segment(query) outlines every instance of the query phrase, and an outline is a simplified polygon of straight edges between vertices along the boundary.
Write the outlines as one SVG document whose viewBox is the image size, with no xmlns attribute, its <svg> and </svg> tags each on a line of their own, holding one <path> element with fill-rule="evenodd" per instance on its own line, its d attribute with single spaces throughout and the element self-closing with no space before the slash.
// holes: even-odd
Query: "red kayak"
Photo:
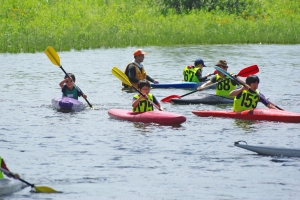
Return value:
<svg viewBox="0 0 300 200">
<path fill-rule="evenodd" d="M 240 112 L 224 111 L 214 111 L 210 110 L 196 111 L 192 111 L 193 114 L 203 117 L 211 117 L 209 116 L 216 117 L 220 117 L 231 118 L 249 120 L 264 120 L 269 121 L 288 122 L 299 123 L 300 121 L 300 113 L 295 113 L 286 111 L 270 109 L 255 109 L 253 110 L 248 110 Z"/>
<path fill-rule="evenodd" d="M 186 117 L 182 115 L 177 114 L 164 111 L 151 111 L 139 113 L 140 112 L 133 112 L 128 110 L 118 109 L 111 109 L 107 112 L 112 118 L 130 121 L 135 122 L 151 123 L 155 123 L 163 125 L 177 125 L 182 123 L 186 121 Z"/>
</svg>

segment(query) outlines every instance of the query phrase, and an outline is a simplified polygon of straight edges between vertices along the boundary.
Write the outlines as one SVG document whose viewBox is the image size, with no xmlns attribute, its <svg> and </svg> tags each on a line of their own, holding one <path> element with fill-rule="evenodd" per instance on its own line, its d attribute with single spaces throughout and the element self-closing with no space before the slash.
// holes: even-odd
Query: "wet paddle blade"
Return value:
<svg viewBox="0 0 300 200">
<path fill-rule="evenodd" d="M 56 193 L 59 192 L 49 187 L 43 186 L 34 186 L 35 189 L 37 193 Z"/>
<path fill-rule="evenodd" d="M 237 76 L 246 77 L 250 76 L 251 75 L 255 74 L 259 72 L 259 69 L 257 65 L 254 65 L 247 67 L 241 70 L 237 75 Z"/>
<path fill-rule="evenodd" d="M 132 85 L 127 76 L 120 70 L 116 67 L 113 67 L 112 70 L 112 74 L 113 74 L 120 80 L 125 84 L 129 86 L 133 86 Z"/>
<path fill-rule="evenodd" d="M 181 96 L 175 95 L 171 95 L 169 96 L 162 99 L 161 98 L 161 102 L 171 102 L 171 99 L 177 98 L 181 98 Z"/>
<path fill-rule="evenodd" d="M 58 66 L 61 67 L 60 62 L 60 58 L 57 53 L 53 48 L 54 47 L 48 46 L 45 51 L 45 52 L 47 56 L 53 64 Z"/>
</svg>

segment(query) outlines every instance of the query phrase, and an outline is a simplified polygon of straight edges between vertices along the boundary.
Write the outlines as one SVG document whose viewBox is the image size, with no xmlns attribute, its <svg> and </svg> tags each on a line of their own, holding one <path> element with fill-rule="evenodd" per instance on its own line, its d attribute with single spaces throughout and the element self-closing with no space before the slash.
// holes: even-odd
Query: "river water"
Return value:
<svg viewBox="0 0 300 200">
<path fill-rule="evenodd" d="M 0 54 L 1 68 L 0 84 L 1 88 L 0 107 L 1 114 L 0 129 L 1 155 L 11 170 L 23 175 L 24 179 L 39 186 L 44 185 L 63 192 L 55 194 L 42 194 L 32 193 L 28 187 L 16 193 L 1 198 L 4 199 L 58 199 L 62 200 L 75 199 L 250 199 L 298 199 L 300 195 L 300 158 L 278 158 L 258 155 L 234 146 L 234 141 L 245 140 L 249 144 L 293 148 L 299 148 L 300 139 L 299 124 L 258 121 L 247 121 L 219 118 L 201 118 L 192 114 L 191 110 L 231 110 L 230 106 L 192 105 L 179 105 L 163 104 L 166 111 L 179 113 L 187 116 L 187 121 L 178 127 L 134 123 L 110 119 L 106 111 L 112 108 L 131 109 L 131 101 L 133 94 L 121 91 L 121 82 L 110 72 L 114 65 L 123 70 L 127 63 L 132 60 L 134 47 L 123 48 L 103 49 L 63 52 L 58 52 L 62 66 L 66 71 L 76 74 L 76 84 L 81 88 L 95 108 L 76 113 L 64 113 L 51 109 L 51 99 L 61 95 L 59 83 L 65 75 L 60 68 L 52 64 L 44 53 L 26 54 Z M 246 66 L 257 64 L 260 70 L 258 75 L 261 81 L 259 89 L 272 102 L 288 111 L 300 112 L 299 99 L 300 45 L 256 45 L 222 45 L 159 47 L 144 47 L 143 50 L 148 52 L 144 61 L 145 69 L 150 76 L 161 82 L 182 81 L 182 69 L 200 56 L 208 67 L 204 69 L 204 74 L 213 72 L 215 63 L 220 59 L 225 59 L 228 63 L 230 72 L 236 73 Z M 180 89 L 153 89 L 152 92 L 159 100 L 172 94 L 182 95 L 191 91 Z M 215 93 L 212 89 L 200 93 Z M 258 107 L 264 107 L 261 103 Z"/>
</svg>

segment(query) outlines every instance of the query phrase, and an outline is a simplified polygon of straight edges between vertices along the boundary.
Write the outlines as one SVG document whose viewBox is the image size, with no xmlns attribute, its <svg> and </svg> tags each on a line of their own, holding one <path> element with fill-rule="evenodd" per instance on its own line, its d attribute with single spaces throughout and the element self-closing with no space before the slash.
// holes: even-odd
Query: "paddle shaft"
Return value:
<svg viewBox="0 0 300 200">
<path fill-rule="evenodd" d="M 131 84 L 132 88 L 133 88 L 141 95 L 150 103 L 155 106 L 158 110 L 162 111 L 156 104 L 147 98 L 146 97 L 143 93 L 142 93 L 136 88 L 132 85 Z"/>
<path fill-rule="evenodd" d="M 14 174 L 13 173 L 6 170 L 0 167 L 0 170 L 4 172 L 6 174 L 14 177 L 16 175 Z M 34 184 L 31 184 L 24 180 L 20 178 L 17 179 L 32 187 L 34 187 Z"/>
<path fill-rule="evenodd" d="M 63 68 L 62 66 L 59 66 L 68 78 L 70 79 L 70 77 L 67 73 Z M 91 108 L 93 107 L 90 103 L 86 98 L 84 98 L 85 100 Z M 77 86 L 76 86 L 74 82 L 73 81 L 73 85 L 77 88 L 83 93 L 81 89 Z"/>
<path fill-rule="evenodd" d="M 230 78 L 235 81 L 239 84 L 249 88 L 248 90 L 251 92 L 257 93 L 255 92 L 257 91 L 252 90 L 246 83 L 236 78 L 230 74 L 226 71 L 216 66 L 215 69 L 219 71 Z M 263 97 L 263 96 L 258 93 L 259 97 L 263 99 L 271 104 L 277 108 L 277 109 L 282 110 L 283 110 L 283 109 L 277 106 L 268 100 Z"/>
<path fill-rule="evenodd" d="M 227 79 L 220 79 L 218 82 L 214 83 L 203 88 L 202 90 L 210 87 L 211 86 L 212 86 L 225 81 Z M 179 97 L 181 98 L 188 95 L 192 94 L 198 91 L 199 90 L 194 90 L 196 91 L 193 91 L 189 93 L 185 94 Z"/>
</svg>

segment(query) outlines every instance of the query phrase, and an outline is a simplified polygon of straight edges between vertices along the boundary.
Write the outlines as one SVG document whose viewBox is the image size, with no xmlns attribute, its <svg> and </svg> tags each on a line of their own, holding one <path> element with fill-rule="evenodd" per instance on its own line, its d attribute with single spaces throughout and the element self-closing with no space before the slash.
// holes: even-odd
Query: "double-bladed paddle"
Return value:
<svg viewBox="0 0 300 200">
<path fill-rule="evenodd" d="M 33 188 L 35 188 L 36 192 L 41 193 L 56 193 L 60 191 L 57 191 L 49 187 L 43 186 L 36 186 L 33 184 L 29 183 L 26 181 L 20 178 L 17 179 L 24 183 L 32 187 Z M 14 177 L 16 175 L 14 174 L 13 173 L 6 170 L 0 167 L 0 169 L 2 172 L 6 174 Z"/>
<path fill-rule="evenodd" d="M 144 97 L 145 97 L 145 95 L 141 93 L 138 89 L 134 87 L 130 81 L 125 73 L 124 73 L 119 69 L 117 67 L 113 67 L 112 70 L 112 74 L 113 74 L 120 80 L 125 84 L 132 87 L 135 90 L 141 95 Z M 145 98 L 148 102 L 155 106 L 158 110 L 162 111 L 159 107 L 150 100 L 147 98 Z"/>
<path fill-rule="evenodd" d="M 53 47 L 50 46 L 49 45 L 45 51 L 46 54 L 50 60 L 54 65 L 59 66 L 68 78 L 70 78 L 69 76 L 63 68 L 60 63 L 60 58 L 56 51 L 55 51 Z M 94 108 L 93 107 L 90 103 L 86 98 L 84 98 L 86 102 L 87 102 L 90 107 L 90 108 Z M 79 87 L 75 85 L 75 84 L 73 81 L 74 86 L 80 91 L 83 93 Z"/>
<path fill-rule="evenodd" d="M 216 71 L 217 70 L 226 76 L 227 76 L 231 79 L 236 82 L 240 85 L 243 85 L 245 87 L 246 85 L 249 89 L 248 90 L 252 92 L 256 93 L 256 91 L 253 91 L 247 84 L 240 80 L 236 78 L 230 74 L 226 71 L 222 69 L 219 67 L 215 66 Z M 282 110 L 283 110 L 283 109 L 277 106 L 268 100 L 263 97 L 263 96 L 258 93 L 258 96 L 271 104 L 277 108 L 277 109 Z"/>
<path fill-rule="evenodd" d="M 246 77 L 250 75 L 255 74 L 259 72 L 259 69 L 257 65 L 252 65 L 242 69 L 236 76 Z M 171 95 L 162 99 L 161 102 L 171 102 L 171 99 L 177 98 L 181 98 L 185 96 L 189 95 L 198 91 L 199 90 L 195 90 L 195 91 L 190 92 L 181 96 L 177 95 Z M 210 87 L 211 85 L 208 86 L 202 89 L 204 89 Z M 213 85 L 219 83 L 217 82 L 213 84 Z M 224 81 L 223 79 L 221 82 Z"/>
</svg>

